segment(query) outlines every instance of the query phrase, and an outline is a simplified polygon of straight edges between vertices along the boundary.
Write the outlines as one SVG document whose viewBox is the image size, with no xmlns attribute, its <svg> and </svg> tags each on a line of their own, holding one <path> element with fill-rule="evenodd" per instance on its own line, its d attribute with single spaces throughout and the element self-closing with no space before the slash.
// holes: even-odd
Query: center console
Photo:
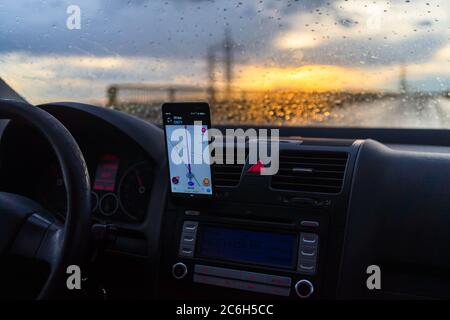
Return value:
<svg viewBox="0 0 450 320">
<path fill-rule="evenodd" d="M 185 279 L 194 284 L 201 284 L 284 297 L 295 295 L 306 299 L 314 293 L 314 287 L 317 283 L 316 276 L 320 268 L 319 259 L 321 240 L 325 241 L 326 235 L 327 221 L 321 217 L 304 216 L 300 219 L 277 207 L 277 219 L 271 219 L 270 215 L 276 208 L 252 207 L 247 205 L 243 210 L 266 214 L 265 220 L 248 218 L 234 219 L 226 218 L 226 212 L 215 211 L 185 210 L 183 217 L 179 222 L 177 228 L 179 230 L 176 245 L 177 256 L 171 270 L 173 278 L 177 280 Z M 240 212 L 239 207 L 229 208 L 245 218 L 246 212 Z"/>
<path fill-rule="evenodd" d="M 293 139 L 280 142 L 280 171 L 274 176 L 263 176 L 249 172 L 250 164 L 245 164 L 238 168 L 227 168 L 225 164 L 212 170 L 217 184 L 214 199 L 206 202 L 169 199 L 164 222 L 164 233 L 159 289 L 162 297 L 185 299 L 189 297 L 193 299 L 311 299 L 335 297 L 337 287 L 348 200 L 354 163 L 359 145 L 358 141 Z M 237 170 L 239 174 L 232 175 L 236 181 L 229 183 L 233 170 Z"/>
</svg>

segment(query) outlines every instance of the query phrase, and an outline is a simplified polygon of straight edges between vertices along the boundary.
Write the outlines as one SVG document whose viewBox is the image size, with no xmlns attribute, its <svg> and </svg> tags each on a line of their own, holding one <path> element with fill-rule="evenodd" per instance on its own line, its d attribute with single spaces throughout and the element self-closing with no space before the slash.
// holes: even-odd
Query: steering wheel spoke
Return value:
<svg viewBox="0 0 450 320">
<path fill-rule="evenodd" d="M 34 213 L 28 217 L 22 226 L 10 250 L 10 254 L 17 255 L 27 258 L 35 259 L 46 262 L 52 269 L 56 262 L 58 254 L 61 249 L 63 230 L 63 225 L 62 225 L 54 219 L 49 219 L 49 215 L 38 213 Z"/>
<path fill-rule="evenodd" d="M 64 225 L 37 203 L 32 200 L 20 195 L 10 193 L 0 192 L 0 253 L 18 256 L 46 261 L 52 268 L 61 249 L 61 241 L 64 230 Z"/>
</svg>

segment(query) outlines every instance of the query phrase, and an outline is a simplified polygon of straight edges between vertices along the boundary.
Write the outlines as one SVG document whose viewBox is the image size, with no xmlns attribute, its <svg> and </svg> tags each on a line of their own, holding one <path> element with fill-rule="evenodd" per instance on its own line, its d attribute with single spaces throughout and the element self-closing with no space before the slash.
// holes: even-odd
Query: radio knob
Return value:
<svg viewBox="0 0 450 320">
<path fill-rule="evenodd" d="M 172 274 L 175 279 L 183 279 L 187 274 L 187 268 L 185 264 L 181 262 L 177 262 L 179 263 L 174 264 L 172 268 Z"/>
<path fill-rule="evenodd" d="M 303 280 L 298 281 L 295 286 L 295 290 L 297 294 L 300 298 L 306 298 L 310 297 L 313 293 L 314 292 L 314 288 L 313 284 L 309 281 L 305 279 L 301 279 Z"/>
</svg>

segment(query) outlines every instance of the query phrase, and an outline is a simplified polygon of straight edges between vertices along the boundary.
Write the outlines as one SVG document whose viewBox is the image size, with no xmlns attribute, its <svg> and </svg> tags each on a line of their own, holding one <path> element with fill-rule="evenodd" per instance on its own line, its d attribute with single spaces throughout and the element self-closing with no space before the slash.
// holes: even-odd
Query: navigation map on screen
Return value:
<svg viewBox="0 0 450 320">
<path fill-rule="evenodd" d="M 195 149 L 190 138 L 194 137 L 194 125 L 166 125 L 166 132 L 167 146 L 169 161 L 170 178 L 172 192 L 183 193 L 212 194 L 211 179 L 211 172 L 210 165 L 206 163 L 203 163 L 203 153 L 195 152 Z M 172 133 L 178 129 L 184 130 L 186 133 L 186 138 L 177 143 L 171 142 Z M 180 164 L 175 164 L 172 158 L 173 153 L 177 153 L 180 158 L 184 158 L 187 160 Z M 202 142 L 202 151 L 208 148 L 208 140 Z M 202 124 L 201 131 L 205 134 L 207 130 L 207 126 Z M 182 153 L 187 150 L 187 157 Z"/>
<path fill-rule="evenodd" d="M 166 140 L 171 189 L 172 193 L 195 195 L 204 195 L 209 196 L 213 195 L 213 189 L 211 171 L 211 166 L 209 160 L 209 148 L 208 129 L 210 124 L 209 113 L 209 106 L 206 104 L 167 104 L 163 109 L 163 117 Z"/>
</svg>

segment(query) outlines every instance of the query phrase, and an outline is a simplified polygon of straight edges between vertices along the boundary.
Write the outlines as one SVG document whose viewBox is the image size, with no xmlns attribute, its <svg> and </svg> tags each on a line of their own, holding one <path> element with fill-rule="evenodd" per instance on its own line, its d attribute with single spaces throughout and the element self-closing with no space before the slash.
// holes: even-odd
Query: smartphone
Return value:
<svg viewBox="0 0 450 320">
<path fill-rule="evenodd" d="M 212 198 L 214 194 L 214 189 L 210 157 L 210 141 L 208 131 L 211 125 L 210 114 L 210 109 L 208 103 L 200 103 L 190 102 L 188 103 L 166 103 L 162 105 L 162 115 L 165 135 L 171 193 L 176 196 L 192 198 Z"/>
</svg>

